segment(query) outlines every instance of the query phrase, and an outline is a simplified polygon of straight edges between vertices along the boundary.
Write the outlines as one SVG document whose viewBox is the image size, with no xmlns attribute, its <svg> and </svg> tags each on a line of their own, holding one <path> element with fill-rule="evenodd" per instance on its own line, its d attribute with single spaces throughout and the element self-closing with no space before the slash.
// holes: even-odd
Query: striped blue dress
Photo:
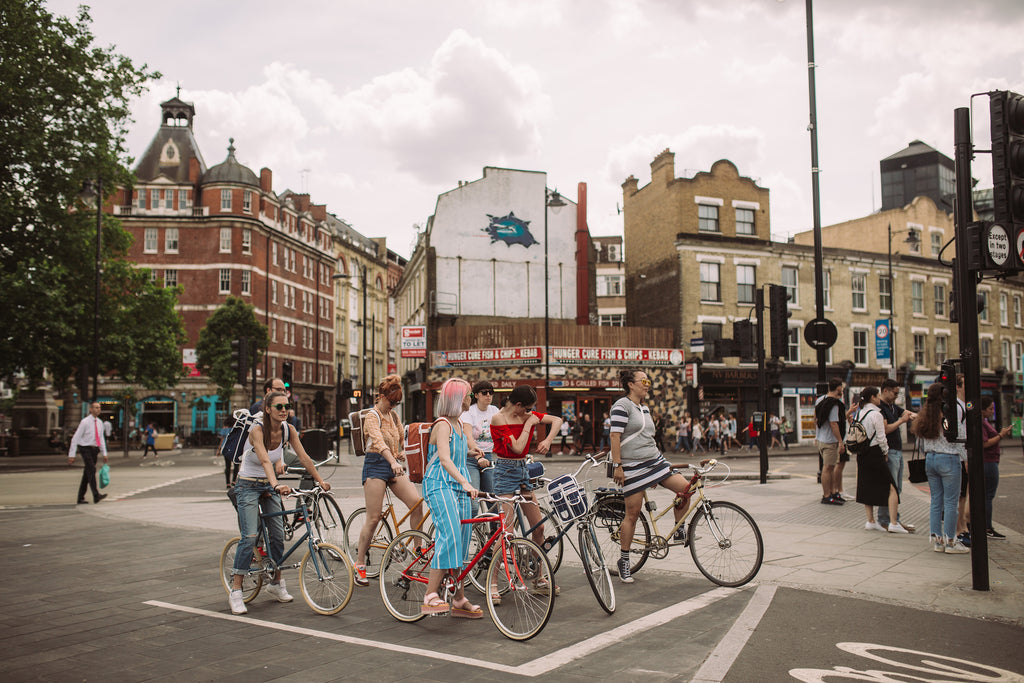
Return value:
<svg viewBox="0 0 1024 683">
<path fill-rule="evenodd" d="M 470 498 L 459 483 L 444 469 L 437 454 L 437 446 L 431 443 L 428 448 L 428 462 L 423 481 L 423 495 L 431 511 L 435 526 L 435 544 L 431 567 L 435 569 L 461 569 L 465 563 L 472 525 L 460 523 L 464 519 L 469 519 L 471 514 Z M 450 442 L 450 453 L 452 461 L 465 479 L 469 480 L 467 465 L 468 444 L 459 422 L 455 421 Z"/>
</svg>

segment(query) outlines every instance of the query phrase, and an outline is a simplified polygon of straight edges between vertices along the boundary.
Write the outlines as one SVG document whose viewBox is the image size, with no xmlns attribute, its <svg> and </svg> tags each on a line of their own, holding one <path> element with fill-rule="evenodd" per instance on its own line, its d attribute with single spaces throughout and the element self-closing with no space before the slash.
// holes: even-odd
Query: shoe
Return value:
<svg viewBox="0 0 1024 683">
<path fill-rule="evenodd" d="M 686 534 L 686 530 L 685 526 L 681 526 L 673 535 L 673 541 L 685 543 L 687 538 Z"/>
<path fill-rule="evenodd" d="M 933 545 L 933 551 L 941 553 L 945 552 L 945 544 L 942 539 L 942 538 L 933 534 L 934 535 L 930 535 L 930 541 Z"/>
<path fill-rule="evenodd" d="M 991 528 L 986 531 L 987 538 L 992 539 L 999 540 L 1003 540 L 1007 537 Z"/>
<path fill-rule="evenodd" d="M 821 499 L 821 504 L 832 504 L 831 498 L 827 496 L 823 496 Z"/>
<path fill-rule="evenodd" d="M 295 598 L 287 592 L 285 583 L 283 579 L 281 579 L 280 583 L 267 586 L 267 592 L 279 602 L 291 602 Z"/>
<path fill-rule="evenodd" d="M 971 547 L 971 537 L 970 532 L 963 532 L 958 535 L 956 540 L 964 546 L 964 547 L 969 548 Z"/>
<path fill-rule="evenodd" d="M 839 498 L 845 502 L 850 502 L 855 501 L 855 497 L 849 495 L 842 491 L 836 494 Z"/>
<path fill-rule="evenodd" d="M 88 501 L 84 499 L 79 499 L 77 502 L 78 505 L 84 504 L 88 504 Z"/>
<path fill-rule="evenodd" d="M 238 615 L 248 613 L 243 598 L 242 590 L 232 590 L 229 594 L 229 603 L 232 614 Z"/>
<path fill-rule="evenodd" d="M 903 526 L 897 523 L 896 524 L 890 523 L 887 528 L 888 533 L 906 534 L 910 533 Z"/>
<path fill-rule="evenodd" d="M 916 526 L 912 524 L 900 521 L 899 523 L 908 533 L 913 534 L 916 532 Z"/>
<path fill-rule="evenodd" d="M 944 551 L 947 554 L 964 554 L 970 552 L 969 548 L 964 545 L 961 541 L 957 540 L 952 543 L 945 546 Z"/>
<path fill-rule="evenodd" d="M 865 530 L 870 530 L 885 531 L 886 529 L 876 521 L 877 522 L 869 522 L 871 521 L 865 523 Z"/>
<path fill-rule="evenodd" d="M 549 582 L 542 578 L 535 581 L 534 586 L 535 590 L 540 594 L 544 595 L 548 594 L 549 590 Z M 560 590 L 559 586 L 555 585 L 554 588 L 554 595 L 557 596 L 560 594 Z"/>
<path fill-rule="evenodd" d="M 628 558 L 620 558 L 617 563 L 618 573 L 621 581 L 628 584 L 636 582 L 635 580 L 631 575 L 630 562 Z"/>
<path fill-rule="evenodd" d="M 100 494 L 94 499 L 94 503 L 98 503 L 104 499 L 108 497 L 108 494 Z"/>
<path fill-rule="evenodd" d="M 451 606 L 441 600 L 438 593 L 434 592 L 426 595 L 421 606 L 421 613 L 430 615 L 446 613 Z"/>
<path fill-rule="evenodd" d="M 829 500 L 831 505 L 844 505 L 845 501 L 838 492 L 831 495 Z"/>
<path fill-rule="evenodd" d="M 360 564 L 354 566 L 355 572 L 353 577 L 355 585 L 362 587 L 366 587 L 370 585 L 366 575 L 366 564 Z"/>
<path fill-rule="evenodd" d="M 499 589 L 495 586 L 490 587 L 490 600 L 493 605 L 501 605 L 501 595 Z"/>
<path fill-rule="evenodd" d="M 468 598 L 463 597 L 462 601 L 453 601 L 452 606 L 451 616 L 460 618 L 477 619 L 482 618 L 483 612 L 480 606 L 471 604 Z"/>
</svg>

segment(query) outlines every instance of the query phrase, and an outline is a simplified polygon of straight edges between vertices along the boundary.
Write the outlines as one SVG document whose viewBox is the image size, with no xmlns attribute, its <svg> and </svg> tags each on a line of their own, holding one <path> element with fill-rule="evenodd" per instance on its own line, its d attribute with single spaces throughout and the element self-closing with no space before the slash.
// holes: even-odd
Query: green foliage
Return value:
<svg viewBox="0 0 1024 683">
<path fill-rule="evenodd" d="M 4 332 L 0 337 L 0 376 L 22 370 L 34 384 L 50 369 L 58 386 L 63 387 L 74 370 L 92 359 L 96 265 L 96 210 L 83 205 L 79 195 L 85 181 L 100 178 L 107 195 L 118 185 L 132 184 L 125 138 L 130 123 L 129 106 L 148 80 L 160 76 L 107 48 L 94 47 L 87 8 L 81 7 L 75 21 L 49 14 L 39 0 L 1 0 L 0 21 L 5 36 L 0 43 L 0 229 L 0 310 L 4 311 Z M 183 324 L 174 309 L 176 291 L 157 289 L 123 258 L 132 239 L 114 218 L 102 216 L 100 339 L 100 371 L 114 372 L 152 388 L 174 383 L 182 372 L 179 346 L 184 340 Z"/>
<path fill-rule="evenodd" d="M 254 340 L 256 349 L 255 359 L 250 358 L 250 363 L 258 365 L 269 345 L 268 328 L 257 320 L 253 306 L 238 298 L 228 297 L 224 305 L 217 309 L 200 332 L 197 348 L 197 368 L 212 378 L 220 389 L 218 393 L 222 400 L 228 400 L 236 381 L 235 372 L 230 368 L 231 354 L 231 341 L 244 337 Z"/>
</svg>

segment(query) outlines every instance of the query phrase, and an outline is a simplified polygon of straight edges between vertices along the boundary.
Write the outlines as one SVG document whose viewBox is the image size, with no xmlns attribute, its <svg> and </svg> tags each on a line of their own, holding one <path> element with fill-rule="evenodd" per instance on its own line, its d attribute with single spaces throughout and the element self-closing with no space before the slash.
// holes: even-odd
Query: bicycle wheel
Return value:
<svg viewBox="0 0 1024 683">
<path fill-rule="evenodd" d="M 620 495 L 612 495 L 600 498 L 595 505 L 593 523 L 603 555 L 608 560 L 610 572 L 618 576 L 617 566 L 621 551 L 619 528 L 625 516 L 624 498 Z M 642 509 L 635 526 L 633 539 L 630 546 L 631 574 L 638 572 L 645 563 L 649 555 L 650 525 Z"/>
<path fill-rule="evenodd" d="M 414 622 L 424 617 L 421 608 L 425 596 L 433 550 L 433 543 L 426 534 L 418 530 L 411 530 L 403 533 L 393 540 L 382 555 L 383 561 L 381 567 L 379 586 L 382 599 L 387 610 L 397 619 L 404 622 Z"/>
<path fill-rule="evenodd" d="M 490 564 L 490 558 L 494 549 L 493 545 L 485 556 L 481 557 L 468 574 L 469 583 L 482 594 L 486 592 L 486 580 L 488 571 Z M 489 537 L 480 526 L 474 525 L 472 529 L 468 551 L 468 558 L 471 559 L 477 555 L 480 550 L 486 543 Z"/>
<path fill-rule="evenodd" d="M 344 549 L 346 545 L 346 527 L 345 518 L 336 500 L 328 493 L 323 493 L 318 497 L 312 512 L 311 521 L 321 540 Z"/>
<path fill-rule="evenodd" d="M 257 551 L 254 551 L 248 574 L 244 575 L 242 585 L 243 601 L 248 604 L 259 594 L 263 581 L 262 560 Z M 236 552 L 240 537 L 236 537 L 228 542 L 222 552 L 220 560 L 221 576 L 223 585 L 229 594 L 233 589 L 233 569 Z"/>
<path fill-rule="evenodd" d="M 378 525 L 367 549 L 366 564 L 367 578 L 373 578 L 379 575 L 382 556 L 394 537 L 393 533 L 386 519 L 382 518 Z M 366 520 L 366 508 L 359 508 L 350 515 L 345 526 L 346 543 L 345 548 L 354 564 L 357 560 L 359 538 Z"/>
<path fill-rule="evenodd" d="M 563 536 L 561 529 L 562 524 L 552 511 L 541 507 L 544 536 L 544 541 L 541 547 L 545 552 L 552 566 L 553 572 L 557 572 L 560 567 L 564 551 Z M 520 527 L 519 532 L 529 540 L 533 540 L 532 534 L 528 537 Z"/>
<path fill-rule="evenodd" d="M 488 571 L 488 585 L 497 585 L 501 594 L 500 602 L 496 602 L 490 589 L 486 592 L 488 609 L 495 625 L 503 635 L 513 640 L 526 641 L 541 632 L 551 616 L 554 600 L 554 575 L 549 561 L 541 548 L 527 539 L 515 537 L 507 540 L 502 548 L 495 548 L 496 560 L 492 561 Z"/>
<path fill-rule="evenodd" d="M 736 587 L 746 584 L 756 575 L 763 561 L 763 541 L 757 525 L 749 514 L 739 506 L 729 502 L 713 502 L 698 508 L 689 526 L 689 542 L 691 554 L 697 568 L 711 581 L 721 586 Z"/>
<path fill-rule="evenodd" d="M 584 521 L 578 524 L 579 549 L 584 571 L 600 606 L 609 614 L 614 613 L 616 607 L 614 587 L 612 583 L 611 575 L 598 543 L 596 531 L 590 523 Z"/>
<path fill-rule="evenodd" d="M 343 549 L 332 544 L 321 541 L 313 544 L 313 548 L 306 553 L 300 565 L 301 588 L 304 599 L 313 611 L 323 615 L 332 615 L 341 611 L 350 601 L 354 585 L 353 572 L 351 563 Z"/>
</svg>

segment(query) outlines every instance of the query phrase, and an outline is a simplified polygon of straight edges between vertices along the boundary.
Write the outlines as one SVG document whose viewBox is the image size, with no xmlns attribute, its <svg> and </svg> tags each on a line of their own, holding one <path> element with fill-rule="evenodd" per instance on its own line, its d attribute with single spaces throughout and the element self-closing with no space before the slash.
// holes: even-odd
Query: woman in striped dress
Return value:
<svg viewBox="0 0 1024 683">
<path fill-rule="evenodd" d="M 643 403 L 651 389 L 651 381 L 643 370 L 623 370 L 618 374 L 626 395 L 613 404 L 611 412 L 611 455 L 615 465 L 614 480 L 622 488 L 625 501 L 625 517 L 620 527 L 621 555 L 617 564 L 620 579 L 625 583 L 631 583 L 629 552 L 643 501 L 643 493 L 646 488 L 660 484 L 678 495 L 686 489 L 687 478 L 672 472 L 672 467 L 687 468 L 687 464 L 669 464 L 655 444 L 655 426 L 648 407 Z M 677 521 L 687 512 L 676 507 L 673 512 Z M 685 532 L 683 526 L 677 534 Z"/>
<path fill-rule="evenodd" d="M 436 408 L 439 419 L 433 424 L 428 449 L 428 462 L 423 481 L 423 495 L 433 515 L 435 527 L 435 544 L 426 593 L 421 611 L 426 614 L 442 613 L 450 610 L 453 617 L 480 618 L 483 613 L 479 606 L 471 604 L 465 596 L 461 582 L 457 587 L 455 598 L 450 605 L 442 600 L 437 592 L 443 577 L 450 570 L 460 571 L 465 563 L 472 525 L 460 523 L 464 519 L 469 519 L 471 510 L 470 497 L 475 498 L 479 491 L 471 484 L 467 466 L 467 456 L 471 453 L 478 456 L 482 455 L 472 436 L 470 425 L 460 422 L 459 417 L 469 408 L 471 386 L 462 378 L 449 378 L 440 388 Z"/>
</svg>

